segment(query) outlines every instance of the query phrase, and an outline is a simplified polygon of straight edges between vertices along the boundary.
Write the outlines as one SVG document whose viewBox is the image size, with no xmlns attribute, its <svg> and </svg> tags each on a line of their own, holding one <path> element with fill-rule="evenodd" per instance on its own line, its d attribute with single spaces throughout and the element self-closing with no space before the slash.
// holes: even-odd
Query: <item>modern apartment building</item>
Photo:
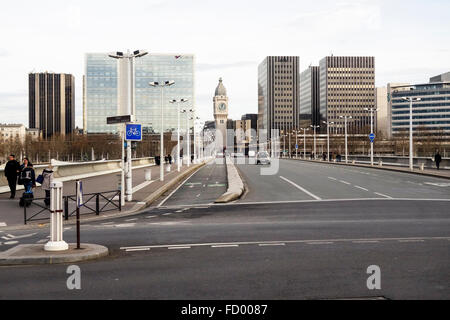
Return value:
<svg viewBox="0 0 450 320">
<path fill-rule="evenodd" d="M 408 84 L 398 85 L 388 85 L 391 89 L 388 106 L 392 115 L 392 133 L 394 137 L 399 134 L 409 133 L 410 103 L 402 98 L 420 98 L 421 100 L 417 102 L 413 102 L 413 132 L 415 135 L 428 136 L 440 136 L 438 137 L 450 136 L 450 80 L 445 80 L 446 74 L 431 78 L 429 83 L 409 85 Z"/>
<path fill-rule="evenodd" d="M 41 130 L 42 136 L 45 139 L 49 138 L 56 134 L 59 135 L 71 134 L 75 128 L 75 80 L 73 75 L 60 73 L 29 73 L 29 128 Z"/>
<path fill-rule="evenodd" d="M 320 117 L 334 123 L 330 125 L 330 133 L 340 134 L 344 134 L 344 120 L 339 116 L 352 116 L 352 120 L 349 123 L 349 132 L 359 134 L 364 134 L 370 132 L 371 114 L 366 108 L 375 108 L 375 57 L 339 56 L 327 56 L 320 61 Z M 321 132 L 326 132 L 326 126 L 321 123 Z M 374 115 L 374 132 L 376 132 L 376 115 Z"/>
<path fill-rule="evenodd" d="M 264 59 L 258 68 L 258 133 L 265 129 L 267 133 L 267 139 L 271 139 L 271 129 L 277 129 L 286 132 L 294 129 L 298 127 L 300 78 L 299 80 L 299 64 L 300 60 L 298 56 L 269 56 Z"/>
<path fill-rule="evenodd" d="M 325 120 L 320 117 L 320 89 L 319 66 L 310 66 L 300 74 L 300 93 L 299 124 L 301 128 L 309 127 L 312 125 L 316 126 L 321 124 L 321 122 Z"/>
<path fill-rule="evenodd" d="M 194 66 L 195 57 L 190 54 L 181 55 L 171 54 L 150 54 L 135 59 L 135 90 L 134 97 L 136 121 L 142 124 L 144 132 L 161 132 L 161 113 L 163 108 L 164 122 L 164 132 L 177 130 L 177 104 L 168 102 L 173 99 L 185 99 L 189 101 L 181 106 L 185 108 L 195 108 L 195 102 L 194 83 L 195 79 Z M 84 117 L 83 121 L 86 133 L 118 133 L 118 125 L 107 125 L 106 117 L 119 115 L 119 104 L 120 94 L 118 88 L 118 79 L 120 70 L 118 60 L 109 57 L 107 53 L 87 53 L 85 57 L 84 106 Z M 149 82 L 155 81 L 162 82 L 172 80 L 176 83 L 169 87 L 164 88 L 164 99 L 161 107 L 161 89 L 149 86 Z M 192 119 L 189 123 L 191 129 L 193 125 Z"/>
</svg>

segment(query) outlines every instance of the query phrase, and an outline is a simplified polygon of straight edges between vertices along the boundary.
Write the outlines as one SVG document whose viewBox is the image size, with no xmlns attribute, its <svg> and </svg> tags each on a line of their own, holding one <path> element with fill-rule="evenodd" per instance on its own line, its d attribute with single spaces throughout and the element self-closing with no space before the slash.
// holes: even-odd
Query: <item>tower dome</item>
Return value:
<svg viewBox="0 0 450 320">
<path fill-rule="evenodd" d="M 215 92 L 215 96 L 226 96 L 227 94 L 226 89 L 223 84 L 222 82 L 222 78 L 220 78 L 219 81 L 219 83 L 217 87 L 216 88 Z"/>
</svg>

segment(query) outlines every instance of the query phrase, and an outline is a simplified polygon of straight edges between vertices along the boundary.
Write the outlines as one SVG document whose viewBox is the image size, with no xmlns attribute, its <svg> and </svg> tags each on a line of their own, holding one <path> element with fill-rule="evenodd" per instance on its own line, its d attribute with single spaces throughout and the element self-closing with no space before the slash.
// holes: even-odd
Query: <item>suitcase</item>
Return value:
<svg viewBox="0 0 450 320">
<path fill-rule="evenodd" d="M 32 202 L 34 197 L 33 193 L 30 193 L 24 192 L 21 198 L 20 197 L 19 205 L 20 207 L 24 207 L 24 206 L 28 207 L 30 206 Z"/>
</svg>

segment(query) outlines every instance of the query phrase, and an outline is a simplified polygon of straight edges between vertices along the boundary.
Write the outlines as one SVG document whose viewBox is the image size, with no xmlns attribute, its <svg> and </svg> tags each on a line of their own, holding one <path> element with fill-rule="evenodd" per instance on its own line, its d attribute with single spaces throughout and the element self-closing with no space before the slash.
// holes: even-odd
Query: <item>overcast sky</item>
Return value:
<svg viewBox="0 0 450 320">
<path fill-rule="evenodd" d="M 389 82 L 427 82 L 431 76 L 450 71 L 450 0 L 369 0 L 317 0 L 313 1 L 293 0 L 188 0 L 121 0 L 69 0 L 63 1 L 43 0 L 3 2 L 0 12 L 0 123 L 28 123 L 28 73 L 46 71 L 75 74 L 76 80 L 76 125 L 82 127 L 82 80 L 85 52 L 105 52 L 130 49 L 144 49 L 154 53 L 192 53 L 196 55 L 196 89 L 198 114 L 204 120 L 213 119 L 212 99 L 219 77 L 223 78 L 229 97 L 229 117 L 238 120 L 243 113 L 257 113 L 257 65 L 268 55 L 300 55 L 301 71 L 311 64 L 316 65 L 325 55 L 373 55 L 376 59 L 376 86 L 382 86 Z"/>
</svg>

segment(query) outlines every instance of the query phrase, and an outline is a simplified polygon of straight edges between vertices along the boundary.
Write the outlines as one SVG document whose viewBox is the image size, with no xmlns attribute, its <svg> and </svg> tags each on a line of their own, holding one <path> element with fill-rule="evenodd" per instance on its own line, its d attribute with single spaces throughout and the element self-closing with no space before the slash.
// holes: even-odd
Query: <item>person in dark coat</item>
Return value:
<svg viewBox="0 0 450 320">
<path fill-rule="evenodd" d="M 11 154 L 9 157 L 9 161 L 6 163 L 4 171 L 5 175 L 7 179 L 11 194 L 9 198 L 14 199 L 16 191 L 17 179 L 18 175 L 20 171 L 20 166 L 19 162 L 15 160 L 15 155 Z"/>
<path fill-rule="evenodd" d="M 442 158 L 440 154 L 439 155 L 439 151 L 438 150 L 435 156 L 435 161 L 437 169 L 438 171 L 440 168 L 440 163 L 442 160 Z"/>
<path fill-rule="evenodd" d="M 172 164 L 172 157 L 169 153 L 168 158 L 169 164 Z"/>
<path fill-rule="evenodd" d="M 36 186 L 35 175 L 35 171 L 31 162 L 29 162 L 28 158 L 24 158 L 23 163 L 20 167 L 20 174 L 19 178 L 25 189 L 25 193 L 32 193 L 32 188 Z"/>
</svg>

